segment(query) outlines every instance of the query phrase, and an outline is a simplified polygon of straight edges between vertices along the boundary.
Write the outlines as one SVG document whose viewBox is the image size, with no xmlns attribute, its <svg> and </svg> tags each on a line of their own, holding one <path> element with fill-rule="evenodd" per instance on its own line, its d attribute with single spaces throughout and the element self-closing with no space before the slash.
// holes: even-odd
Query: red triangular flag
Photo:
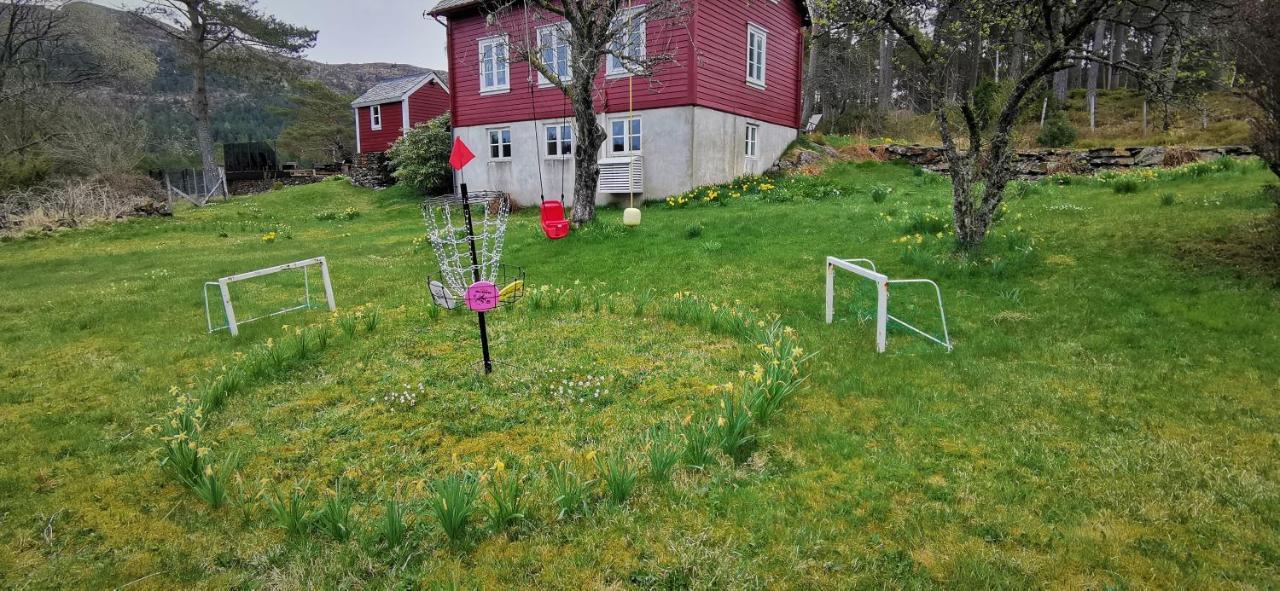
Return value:
<svg viewBox="0 0 1280 591">
<path fill-rule="evenodd" d="M 455 139 L 450 157 L 449 162 L 453 169 L 460 170 L 467 164 L 474 159 L 474 155 L 465 144 L 460 137 L 455 137 Z"/>
</svg>

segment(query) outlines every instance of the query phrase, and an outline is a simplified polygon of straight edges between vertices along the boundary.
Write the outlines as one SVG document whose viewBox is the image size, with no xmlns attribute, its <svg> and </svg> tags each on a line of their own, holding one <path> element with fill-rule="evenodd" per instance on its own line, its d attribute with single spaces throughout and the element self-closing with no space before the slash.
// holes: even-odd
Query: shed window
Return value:
<svg viewBox="0 0 1280 591">
<path fill-rule="evenodd" d="M 632 117 L 615 119 L 610 122 L 611 137 L 610 152 L 615 153 L 636 153 L 641 151 L 641 117 Z"/>
<path fill-rule="evenodd" d="M 573 129 L 571 124 L 564 123 L 562 124 L 550 124 L 545 127 L 545 148 L 544 155 L 548 158 L 566 158 L 572 156 L 573 146 Z"/>
<path fill-rule="evenodd" d="M 479 42 L 480 68 L 480 89 L 482 93 L 487 92 L 504 91 L 509 88 L 508 63 L 508 50 L 506 36 L 484 39 Z"/>
<path fill-rule="evenodd" d="M 539 56 L 544 65 L 562 81 L 568 81 L 571 77 L 569 36 L 567 32 L 567 22 L 543 27 L 538 29 L 538 42 Z M 546 84 L 550 81 L 539 72 L 539 84 Z"/>
<path fill-rule="evenodd" d="M 758 155 L 758 137 L 759 125 L 750 123 L 746 125 L 745 134 L 745 156 L 748 158 L 756 158 Z"/>
<path fill-rule="evenodd" d="M 767 31 L 755 25 L 748 25 L 747 34 L 747 65 L 746 80 L 749 85 L 763 88 L 765 86 L 766 76 Z"/>
<path fill-rule="evenodd" d="M 382 122 L 381 105 L 374 105 L 370 107 L 370 122 L 372 130 L 381 130 L 382 126 Z"/>
<path fill-rule="evenodd" d="M 512 154 L 511 131 L 509 127 L 488 129 L 489 140 L 490 156 L 490 160 L 509 160 Z"/>
</svg>

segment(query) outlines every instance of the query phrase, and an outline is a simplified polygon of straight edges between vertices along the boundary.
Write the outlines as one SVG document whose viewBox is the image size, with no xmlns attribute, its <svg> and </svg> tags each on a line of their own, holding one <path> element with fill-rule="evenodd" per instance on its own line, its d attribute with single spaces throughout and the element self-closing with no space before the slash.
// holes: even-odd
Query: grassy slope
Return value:
<svg viewBox="0 0 1280 591">
<path fill-rule="evenodd" d="M 1210 113 L 1208 126 L 1202 129 L 1201 113 L 1194 108 L 1178 107 L 1172 108 L 1172 125 L 1168 133 L 1160 132 L 1163 113 L 1152 105 L 1149 115 L 1149 130 L 1143 133 L 1141 93 L 1129 90 L 1100 91 L 1098 99 L 1097 129 L 1090 131 L 1086 97 L 1084 90 L 1073 91 L 1066 101 L 1066 114 L 1078 134 L 1074 148 L 1123 147 L 1169 145 L 1198 146 L 1218 146 L 1248 144 L 1249 138 L 1249 118 L 1254 110 L 1245 98 L 1224 93 L 1211 93 L 1203 99 Z M 912 114 L 900 112 L 891 115 L 883 134 L 899 142 L 913 142 L 932 145 L 940 144 L 934 117 L 928 114 Z M 1040 132 L 1039 121 L 1040 107 L 1038 103 L 1026 108 L 1025 123 L 1019 125 L 1016 134 L 1018 146 L 1025 149 L 1037 148 L 1036 138 Z"/>
<path fill-rule="evenodd" d="M 807 204 L 734 203 L 731 207 L 679 211 L 653 207 L 635 233 L 615 232 L 619 214 L 606 210 L 603 228 L 553 244 L 538 237 L 531 214 L 516 217 L 505 249 L 509 261 L 526 266 L 532 283 L 597 284 L 625 293 L 690 291 L 781 315 L 819 355 L 810 385 L 786 412 L 752 466 L 681 475 L 672 489 L 644 485 L 628 510 L 602 508 L 584 520 L 558 525 L 543 508 L 516 541 L 487 536 L 461 555 L 443 545 L 437 530 L 418 524 L 415 552 L 406 563 L 318 539 L 290 548 L 261 513 L 244 522 L 235 508 L 212 513 L 155 468 L 154 439 L 141 431 L 171 404 L 168 388 L 205 377 L 243 350 L 304 319 L 297 315 L 250 324 L 238 340 L 202 334 L 199 285 L 208 278 L 319 254 L 330 257 L 340 307 L 372 302 L 386 317 L 375 335 L 339 341 L 323 359 L 231 401 L 209 428 L 221 451 L 239 451 L 247 480 L 327 482 L 346 471 L 363 503 L 396 488 L 414 498 L 414 484 L 469 461 L 482 466 L 507 453 L 525 464 L 624 443 L 652 419 L 708 403 L 705 385 L 723 381 L 751 357 L 724 339 L 662 322 L 523 308 L 496 316 L 499 351 L 519 364 L 489 383 L 466 377 L 472 321 L 462 315 L 434 321 L 423 312 L 421 278 L 433 268 L 431 252 L 411 246 L 422 229 L 416 207 L 395 190 L 374 193 L 334 184 L 297 188 L 161 220 L 141 220 L 0 246 L 0 523 L 0 567 L 7 587 L 108 587 L 153 575 L 130 588 L 219 587 L 249 581 L 270 586 L 447 581 L 483 586 L 847 587 L 857 585 L 992 587 L 1270 587 L 1280 581 L 1277 390 L 1280 386 L 1280 299 L 1272 286 L 1211 266 L 1190 266 L 1176 254 L 1206 238 L 1230 238 L 1266 212 L 1261 171 L 1147 185 L 1132 196 L 1093 186 L 1048 187 L 1013 204 L 994 246 L 1005 263 L 964 268 L 937 260 L 941 239 L 927 238 L 909 254 L 899 240 L 903 218 L 916 211 L 945 212 L 946 186 L 885 165 L 841 165 L 827 174 L 853 191 L 847 198 Z M 888 355 L 874 355 L 866 303 L 854 306 L 846 290 L 836 326 L 821 324 L 821 267 L 826 254 L 870 257 L 892 274 L 934 276 L 943 286 L 957 349 L 950 354 L 896 332 Z M 546 367 L 634 378 L 636 395 L 606 406 L 564 409 L 544 394 Z M 399 383 L 423 381 L 432 389 L 411 412 L 366 402 Z M 316 222 L 313 212 L 350 206 L 364 211 L 353 223 Z M 258 237 L 273 219 L 290 225 L 295 238 L 265 245 Z M 876 205 L 864 193 L 875 182 L 897 188 L 886 204 Z M 894 291 L 907 312 L 926 314 L 906 289 Z M 1156 194 L 1177 192 L 1178 204 L 1161 208 Z M 693 221 L 707 228 L 698 241 L 684 238 Z M 1034 238 L 1032 255 L 1013 251 Z"/>
</svg>

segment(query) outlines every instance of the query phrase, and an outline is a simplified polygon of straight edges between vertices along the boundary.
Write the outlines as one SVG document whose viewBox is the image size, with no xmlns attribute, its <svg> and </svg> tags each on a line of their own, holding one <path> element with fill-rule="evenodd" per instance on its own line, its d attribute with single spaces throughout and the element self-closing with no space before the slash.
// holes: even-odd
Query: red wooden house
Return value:
<svg viewBox="0 0 1280 591">
<path fill-rule="evenodd" d="M 608 138 L 598 157 L 602 171 L 596 201 L 637 193 L 639 198 L 658 199 L 699 186 L 766 171 L 796 137 L 800 127 L 804 37 L 808 17 L 802 0 L 682 0 L 689 5 L 680 21 L 634 22 L 626 39 L 617 43 L 618 51 L 668 55 L 673 59 L 656 67 L 652 77 L 633 76 L 619 61 L 607 55 L 598 75 L 597 111 Z M 508 43 L 532 39 L 549 67 L 567 72 L 571 49 L 558 16 L 531 8 L 527 16 L 519 6 L 495 18 L 482 0 L 442 0 L 429 12 L 446 20 L 454 131 L 479 157 L 464 173 L 471 188 L 507 191 L 518 203 L 536 204 L 540 195 L 571 197 L 573 180 L 572 110 L 560 90 L 546 83 L 528 63 L 510 61 Z"/>
<path fill-rule="evenodd" d="M 414 126 L 428 121 L 450 110 L 449 80 L 446 72 L 430 70 L 424 74 L 388 80 L 375 85 L 352 103 L 355 116 L 357 154 L 385 152 L 406 131 Z"/>
</svg>

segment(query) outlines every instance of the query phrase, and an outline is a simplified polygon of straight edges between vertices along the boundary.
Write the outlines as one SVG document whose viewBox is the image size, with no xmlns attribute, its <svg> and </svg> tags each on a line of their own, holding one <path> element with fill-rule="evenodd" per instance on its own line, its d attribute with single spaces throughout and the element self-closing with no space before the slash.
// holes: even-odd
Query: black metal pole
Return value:
<svg viewBox="0 0 1280 591">
<path fill-rule="evenodd" d="M 468 192 L 466 183 L 460 183 L 460 189 L 465 220 L 467 225 L 468 240 L 473 268 L 473 280 L 478 283 L 481 279 L 480 266 L 476 250 L 471 208 L 468 199 Z M 485 312 L 478 312 L 478 322 L 482 348 L 484 370 L 486 374 L 491 373 L 493 368 L 489 348 Z"/>
</svg>

